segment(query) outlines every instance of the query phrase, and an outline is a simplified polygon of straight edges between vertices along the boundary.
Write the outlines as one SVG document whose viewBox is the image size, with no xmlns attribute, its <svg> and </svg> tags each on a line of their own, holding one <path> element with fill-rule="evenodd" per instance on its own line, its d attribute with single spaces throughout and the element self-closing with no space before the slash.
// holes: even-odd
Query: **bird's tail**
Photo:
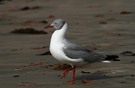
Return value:
<svg viewBox="0 0 135 88">
<path fill-rule="evenodd" d="M 103 62 L 106 63 L 112 63 L 109 61 L 121 61 L 118 59 L 116 59 L 120 57 L 116 55 L 105 55 L 107 56 Z"/>
</svg>

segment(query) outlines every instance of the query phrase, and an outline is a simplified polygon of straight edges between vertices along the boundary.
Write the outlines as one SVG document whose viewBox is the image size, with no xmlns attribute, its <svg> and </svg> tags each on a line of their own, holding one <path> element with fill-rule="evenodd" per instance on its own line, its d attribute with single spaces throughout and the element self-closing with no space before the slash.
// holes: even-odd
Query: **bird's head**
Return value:
<svg viewBox="0 0 135 88">
<path fill-rule="evenodd" d="M 65 20 L 61 19 L 57 19 L 53 21 L 52 24 L 44 27 L 45 29 L 53 27 L 57 30 L 61 29 L 64 25 L 66 22 Z"/>
</svg>

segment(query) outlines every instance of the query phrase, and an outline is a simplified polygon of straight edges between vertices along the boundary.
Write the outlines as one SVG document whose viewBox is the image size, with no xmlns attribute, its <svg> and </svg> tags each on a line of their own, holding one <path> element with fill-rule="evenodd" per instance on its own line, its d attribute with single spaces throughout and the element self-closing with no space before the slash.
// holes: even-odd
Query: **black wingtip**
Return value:
<svg viewBox="0 0 135 88">
<path fill-rule="evenodd" d="M 116 59 L 120 57 L 117 55 L 106 55 L 107 57 L 106 56 L 105 60 L 114 61 L 121 61 L 118 59 Z"/>
</svg>

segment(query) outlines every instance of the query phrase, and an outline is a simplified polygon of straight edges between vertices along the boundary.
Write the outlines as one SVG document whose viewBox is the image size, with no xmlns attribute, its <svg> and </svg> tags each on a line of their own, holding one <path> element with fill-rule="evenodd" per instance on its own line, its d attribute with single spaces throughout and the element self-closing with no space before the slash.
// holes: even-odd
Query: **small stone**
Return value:
<svg viewBox="0 0 135 88">
<path fill-rule="evenodd" d="M 17 77 L 21 77 L 19 75 L 15 75 L 12 77 L 16 78 Z"/>
</svg>

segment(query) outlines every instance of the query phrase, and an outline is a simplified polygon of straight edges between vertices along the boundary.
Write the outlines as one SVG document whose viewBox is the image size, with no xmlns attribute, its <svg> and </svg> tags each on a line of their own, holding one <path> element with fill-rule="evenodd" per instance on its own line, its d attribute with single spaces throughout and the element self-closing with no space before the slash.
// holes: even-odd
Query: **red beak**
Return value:
<svg viewBox="0 0 135 88">
<path fill-rule="evenodd" d="M 50 25 L 47 26 L 45 26 L 44 29 L 50 28 L 54 27 Z"/>
</svg>

